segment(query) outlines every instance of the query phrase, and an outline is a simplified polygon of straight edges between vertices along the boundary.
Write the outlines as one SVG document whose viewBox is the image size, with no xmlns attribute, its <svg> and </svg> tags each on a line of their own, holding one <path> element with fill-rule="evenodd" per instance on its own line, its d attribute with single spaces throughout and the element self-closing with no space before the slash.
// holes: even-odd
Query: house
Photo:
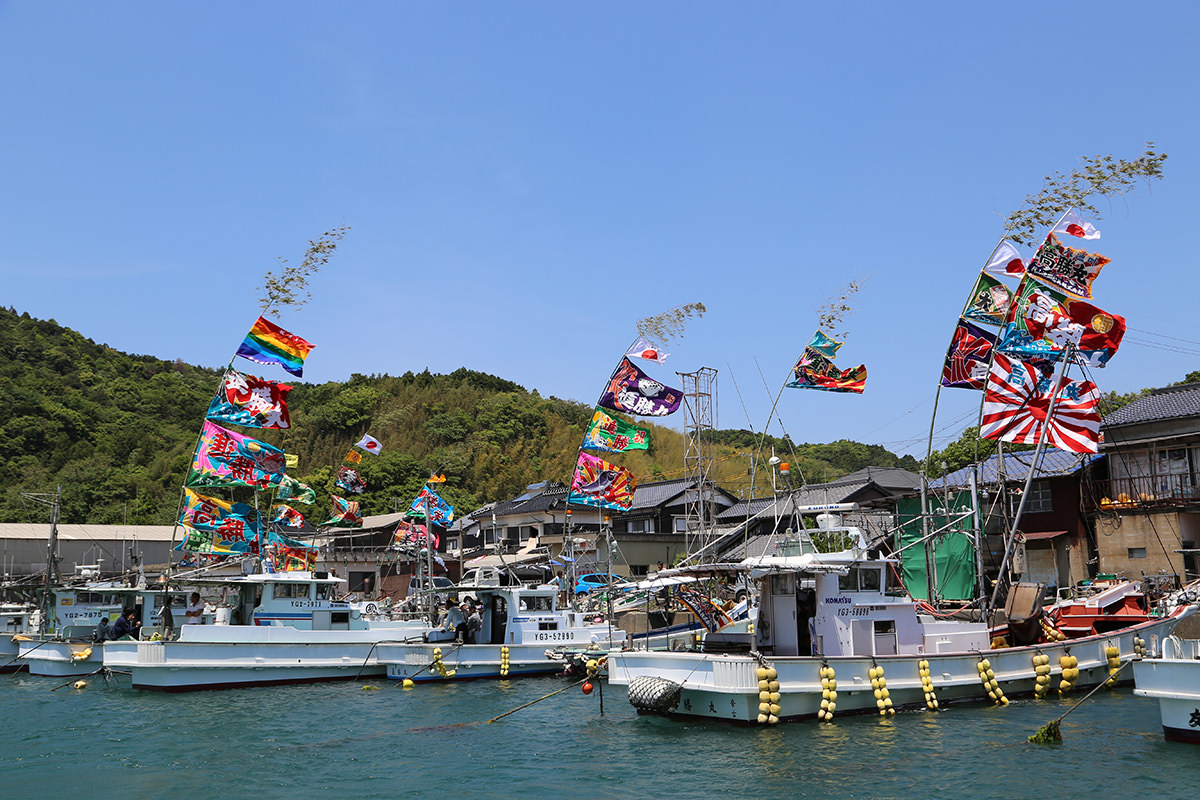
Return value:
<svg viewBox="0 0 1200 800">
<path fill-rule="evenodd" d="M 1090 477 L 1089 469 L 1101 456 L 1045 448 L 1033 477 L 1017 529 L 1020 534 L 1008 570 L 1021 580 L 1041 582 L 1051 587 L 1066 587 L 1095 576 L 1096 541 L 1082 511 L 1084 484 Z M 930 498 L 929 503 L 947 505 L 947 493 L 961 493 L 969 488 L 971 473 L 975 473 L 983 528 L 983 566 L 990 579 L 997 577 L 1005 551 L 1005 541 L 1011 522 L 1019 508 L 1035 453 L 1028 450 L 993 455 L 981 462 L 953 472 L 929 484 Z"/>
<path fill-rule="evenodd" d="M 1143 574 L 1170 573 L 1192 579 L 1200 575 L 1197 550 L 1200 537 L 1200 386 L 1195 383 L 1157 389 L 1106 416 L 1102 422 L 1100 452 L 1107 455 L 1107 470 L 1095 483 L 1094 492 L 1087 498 L 1100 546 L 1100 571 L 1137 576 Z"/>
</svg>

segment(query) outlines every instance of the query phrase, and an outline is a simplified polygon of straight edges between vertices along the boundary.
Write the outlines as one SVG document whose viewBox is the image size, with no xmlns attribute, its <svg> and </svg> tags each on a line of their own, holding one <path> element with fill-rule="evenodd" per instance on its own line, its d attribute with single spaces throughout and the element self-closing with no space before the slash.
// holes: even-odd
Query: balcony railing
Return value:
<svg viewBox="0 0 1200 800">
<path fill-rule="evenodd" d="M 1200 473 L 1183 473 L 1145 477 L 1119 478 L 1095 481 L 1090 496 L 1085 491 L 1085 501 L 1091 510 L 1113 510 L 1137 508 L 1200 506 Z"/>
</svg>

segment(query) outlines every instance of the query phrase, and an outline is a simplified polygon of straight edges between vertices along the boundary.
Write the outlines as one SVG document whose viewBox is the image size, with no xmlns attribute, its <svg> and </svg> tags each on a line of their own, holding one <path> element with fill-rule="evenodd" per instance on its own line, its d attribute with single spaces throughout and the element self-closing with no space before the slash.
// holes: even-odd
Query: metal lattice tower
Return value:
<svg viewBox="0 0 1200 800">
<path fill-rule="evenodd" d="M 713 527 L 710 476 L 715 466 L 715 451 L 714 434 L 717 417 L 716 388 L 717 369 L 703 367 L 692 373 L 675 373 L 682 379 L 686 420 L 684 465 L 685 474 L 693 488 L 687 492 L 686 513 L 686 548 L 692 554 L 709 543 Z"/>
</svg>

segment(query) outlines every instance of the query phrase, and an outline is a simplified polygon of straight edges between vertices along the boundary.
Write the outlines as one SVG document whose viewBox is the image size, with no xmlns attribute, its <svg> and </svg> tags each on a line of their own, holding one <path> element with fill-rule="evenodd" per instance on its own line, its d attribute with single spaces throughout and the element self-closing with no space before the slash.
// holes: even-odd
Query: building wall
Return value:
<svg viewBox="0 0 1200 800">
<path fill-rule="evenodd" d="M 1139 512 L 1131 511 L 1113 517 L 1101 516 L 1095 520 L 1100 572 L 1122 574 L 1132 579 L 1144 574 L 1169 573 L 1184 574 L 1184 556 L 1176 551 L 1182 548 L 1181 524 L 1185 522 L 1176 511 Z"/>
</svg>

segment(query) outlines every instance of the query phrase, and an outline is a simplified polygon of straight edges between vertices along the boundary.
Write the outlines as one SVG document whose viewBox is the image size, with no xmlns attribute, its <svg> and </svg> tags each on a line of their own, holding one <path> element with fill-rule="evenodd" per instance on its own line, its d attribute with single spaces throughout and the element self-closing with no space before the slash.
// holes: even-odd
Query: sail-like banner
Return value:
<svg viewBox="0 0 1200 800">
<path fill-rule="evenodd" d="M 291 386 L 240 372 L 231 368 L 227 372 L 217 393 L 210 405 L 206 417 L 212 420 L 249 427 L 285 429 L 290 427 L 290 418 L 286 403 L 286 395 L 291 390 Z"/>
<path fill-rule="evenodd" d="M 366 488 L 366 483 L 359 472 L 355 469 L 343 466 L 339 470 L 335 482 L 335 486 L 349 492 L 360 494 L 364 492 Z"/>
<path fill-rule="evenodd" d="M 791 388 L 817 389 L 827 391 L 860 393 L 864 392 L 867 373 L 865 365 L 843 370 L 837 368 L 832 362 L 828 354 L 836 352 L 841 343 L 830 338 L 818 330 L 794 366 L 794 380 L 785 384 Z"/>
<path fill-rule="evenodd" d="M 254 508 L 248 504 L 230 502 L 197 493 L 189 489 L 185 489 L 185 505 L 179 521 L 183 525 L 201 531 L 211 531 L 231 547 L 239 543 L 244 544 L 258 537 L 259 527 Z"/>
<path fill-rule="evenodd" d="M 421 491 L 411 505 L 411 509 L 415 511 L 423 511 L 428 521 L 446 528 L 454 520 L 454 508 L 450 505 L 435 492 L 427 487 L 423 487 Z"/>
<path fill-rule="evenodd" d="M 682 397 L 681 390 L 669 387 L 649 377 L 630 361 L 628 357 L 624 357 L 610 379 L 598 403 L 601 407 L 615 411 L 642 416 L 665 416 L 675 412 L 678 408 Z"/>
<path fill-rule="evenodd" d="M 1077 382 L 1064 377 L 1060 381 L 1053 419 L 1048 419 L 1052 395 L 1053 375 L 1033 365 L 998 353 L 993 358 L 986 389 L 980 435 L 986 438 L 1018 443 L 1035 444 L 1045 435 L 1047 444 L 1058 449 L 1082 453 L 1098 453 L 1100 416 L 1096 408 L 1101 394 L 1092 381 Z"/>
<path fill-rule="evenodd" d="M 1102 255 L 1094 254 L 1062 245 L 1052 232 L 1029 263 L 1027 273 L 1047 284 L 1066 293 L 1087 299 L 1092 297 L 1092 283 L 1110 259 Z"/>
<path fill-rule="evenodd" d="M 282 500 L 291 500 L 304 504 L 311 504 L 316 502 L 317 496 L 315 490 L 291 476 L 284 474 L 279 484 L 277 499 Z"/>
<path fill-rule="evenodd" d="M 283 450 L 267 443 L 242 435 L 205 421 L 199 443 L 186 484 L 190 487 L 244 486 L 262 490 L 279 486 L 284 477 L 285 455 Z"/>
<path fill-rule="evenodd" d="M 962 316 L 973 322 L 999 326 L 1003 325 L 1008 315 L 1012 300 L 1012 292 L 1004 284 L 987 274 L 981 273 L 972 292 Z"/>
<path fill-rule="evenodd" d="M 632 450 L 644 450 L 649 448 L 649 431 L 613 416 L 602 409 L 597 408 L 585 434 L 583 448 L 608 452 L 624 452 Z"/>
<path fill-rule="evenodd" d="M 174 550 L 208 555 L 250 555 L 259 553 L 259 540 L 256 538 L 244 541 L 235 541 L 222 538 L 221 534 L 211 530 L 201 530 L 186 525 L 182 526 L 184 534 L 180 542 L 175 546 Z"/>
<path fill-rule="evenodd" d="M 1102 368 L 1117 350 L 1125 332 L 1126 324 L 1123 317 L 1106 312 L 1087 302 L 1053 290 L 1027 277 L 1020 285 L 1007 322 L 1000 334 L 999 351 L 1024 358 L 1059 359 L 1068 345 L 1074 346 L 1078 363 Z"/>
<path fill-rule="evenodd" d="M 941 382 L 941 386 L 958 388 L 981 389 L 985 388 L 988 371 L 988 365 L 996 338 L 994 334 L 969 322 L 960 318 L 946 356 Z"/>
<path fill-rule="evenodd" d="M 276 524 L 282 525 L 293 528 L 303 528 L 307 522 L 301 513 L 289 505 L 283 504 L 275 506 L 275 514 L 271 521 Z"/>
<path fill-rule="evenodd" d="M 615 510 L 627 510 L 631 508 L 636 481 L 632 473 L 623 467 L 611 464 L 597 457 L 581 452 L 579 455 L 567 502 Z"/>
<path fill-rule="evenodd" d="M 358 501 L 349 501 L 339 496 L 331 495 L 332 509 L 332 515 L 330 519 L 322 523 L 322 527 L 361 527 L 362 521 Z"/>
<path fill-rule="evenodd" d="M 426 546 L 432 541 L 432 546 L 436 549 L 439 545 L 440 540 L 436 533 L 430 535 L 427 526 L 416 523 L 402 521 L 397 524 L 389 549 L 410 552 L 415 552 Z"/>
</svg>

